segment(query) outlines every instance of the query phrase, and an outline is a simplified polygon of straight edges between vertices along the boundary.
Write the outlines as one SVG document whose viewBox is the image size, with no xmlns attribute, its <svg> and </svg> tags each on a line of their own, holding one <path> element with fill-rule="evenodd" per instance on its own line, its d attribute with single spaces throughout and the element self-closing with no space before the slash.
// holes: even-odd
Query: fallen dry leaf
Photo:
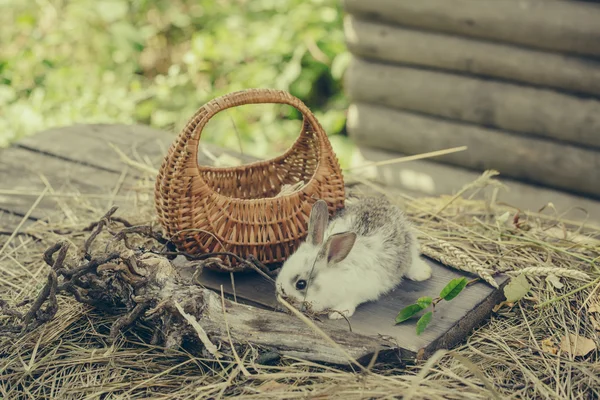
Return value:
<svg viewBox="0 0 600 400">
<path fill-rule="evenodd" d="M 512 278 L 508 284 L 504 288 L 504 292 L 507 302 L 516 302 L 522 298 L 528 293 L 531 288 L 531 286 L 524 274 L 521 274 L 516 277 Z"/>
<path fill-rule="evenodd" d="M 560 347 L 561 351 L 576 356 L 584 356 L 596 349 L 596 345 L 594 341 L 588 338 L 587 338 L 573 334 L 569 334 L 567 339 L 567 336 L 563 336 L 561 340 Z"/>
<path fill-rule="evenodd" d="M 565 284 L 561 283 L 560 278 L 553 274 L 550 274 L 546 277 L 546 281 L 557 289 L 560 289 L 564 287 L 564 285 Z"/>
<path fill-rule="evenodd" d="M 555 342 L 551 338 L 547 338 L 547 339 L 542 340 L 541 344 L 542 346 L 542 351 L 548 353 L 555 355 L 558 353 L 558 347 L 557 347 Z"/>
</svg>

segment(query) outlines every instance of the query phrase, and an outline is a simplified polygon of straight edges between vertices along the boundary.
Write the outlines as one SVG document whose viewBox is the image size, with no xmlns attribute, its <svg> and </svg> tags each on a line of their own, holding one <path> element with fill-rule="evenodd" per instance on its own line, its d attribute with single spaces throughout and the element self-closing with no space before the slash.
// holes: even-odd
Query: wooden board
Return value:
<svg viewBox="0 0 600 400">
<path fill-rule="evenodd" d="M 78 196 L 80 201 L 85 201 L 95 207 L 107 207 L 113 193 L 117 196 L 124 196 L 127 188 L 132 182 L 126 180 L 126 184 L 119 185 L 120 173 L 111 172 L 84 165 L 77 165 L 55 157 L 17 147 L 12 147 L 0 150 L 0 174 L 2 178 L 0 182 L 0 210 L 8 211 L 21 216 L 26 215 L 38 197 L 42 194 L 48 183 L 50 188 L 38 205 L 30 214 L 31 218 L 36 220 L 50 217 L 59 211 L 68 212 L 68 203 Z M 51 193 L 55 191 L 58 195 Z"/>
<path fill-rule="evenodd" d="M 415 302 L 419 297 L 426 296 L 436 297 L 447 283 L 452 279 L 466 275 L 423 257 L 432 267 L 433 273 L 432 278 L 424 282 L 413 282 L 405 279 L 397 289 L 375 302 L 366 303 L 358 307 L 355 313 L 349 320 L 353 332 L 361 335 L 372 336 L 382 335 L 389 338 L 403 349 L 408 357 L 415 357 L 422 348 L 427 356 L 441 348 L 451 347 L 460 342 L 503 297 L 503 293 L 479 282 L 467 288 L 460 294 L 460 301 L 442 302 L 436 308 L 435 317 L 425 332 L 419 336 L 415 335 L 415 320 L 395 326 L 394 318 L 403 307 Z M 238 300 L 243 299 L 266 307 L 276 309 L 278 305 L 273 284 L 265 278 L 253 273 L 234 275 L 235 293 Z M 199 281 L 208 288 L 219 291 L 222 286 L 224 292 L 232 296 L 234 292 L 230 275 L 211 271 L 204 271 Z M 323 321 L 325 325 L 341 329 L 348 328 L 348 322 L 344 320 L 330 320 L 324 317 Z M 506 282 L 506 277 L 497 277 L 497 282 L 501 285 Z"/>
<path fill-rule="evenodd" d="M 474 77 L 397 65 L 386 65 L 354 57 L 345 76 L 345 89 L 352 101 L 378 104 L 388 107 L 407 110 L 464 122 L 547 138 L 578 145 L 600 149 L 600 100 L 584 99 L 571 95 L 550 90 L 495 81 Z"/>
<path fill-rule="evenodd" d="M 55 128 L 40 133 L 36 135 L 24 137 L 16 143 L 16 146 L 82 164 L 113 172 L 120 172 L 125 165 L 119 157 L 118 152 L 111 147 L 111 143 L 133 160 L 140 161 L 136 154 L 148 156 L 155 165 L 158 158 L 166 154 L 167 149 L 174 136 L 161 131 L 135 126 L 115 126 L 98 124 L 100 125 L 78 125 L 62 128 Z M 46 140 L 40 140 L 41 136 Z"/>
<path fill-rule="evenodd" d="M 0 209 L 0 247 L 4 245 L 5 240 L 3 237 L 12 235 L 16 229 L 20 226 L 20 228 L 16 233 L 22 232 L 35 222 L 30 218 L 28 218 L 23 221 L 24 216 L 17 215 L 11 212 L 6 211 Z M 0 205 L 2 202 L 0 199 Z"/>
<path fill-rule="evenodd" d="M 492 41 L 516 44 L 541 49 L 600 57 L 600 5 L 596 4 L 574 1 L 534 0 L 504 1 L 442 0 L 344 0 L 344 8 L 350 14 L 362 16 L 366 18 L 421 29 L 485 39 Z"/>
<path fill-rule="evenodd" d="M 356 103 L 351 106 L 348 112 L 348 133 L 357 144 L 385 150 L 390 150 L 408 154 L 416 154 L 465 145 L 469 147 L 467 151 L 436 157 L 436 161 L 466 167 L 480 171 L 486 169 L 495 169 L 504 175 L 528 182 L 536 184 L 600 198 L 600 152 L 557 142 L 513 134 L 507 132 L 428 116 L 366 103 Z"/>
<path fill-rule="evenodd" d="M 90 124 L 51 129 L 20 139 L 12 148 L 0 149 L 0 172 L 4 178 L 0 181 L 0 210 L 9 211 L 19 216 L 25 215 L 45 187 L 44 177 L 61 196 L 54 196 L 49 192 L 31 214 L 31 220 L 48 219 L 54 216 L 62 220 L 65 211 L 59 206 L 73 200 L 75 195 L 79 194 L 96 207 L 109 207 L 108 202 L 113 194 L 118 196 L 114 199 L 121 208 L 130 206 L 135 193 L 130 190 L 137 185 L 137 178 L 148 177 L 148 173 L 134 166 L 130 168 L 113 146 L 119 149 L 131 160 L 156 168 L 160 165 L 170 144 L 175 140 L 176 135 L 144 126 L 132 125 Z M 255 161 L 255 158 L 224 150 L 210 144 L 201 144 L 212 155 L 218 156 L 225 152 L 245 162 Z M 0 232 L 11 233 L 20 220 L 6 216 L 0 218 Z M 199 163 L 212 164 L 211 159 L 202 150 L 199 154 Z M 113 193 L 116 186 L 122 180 L 121 187 L 117 193 Z M 7 193 L 22 192 L 21 196 Z M 26 223 L 22 227 L 21 231 L 30 224 Z"/>
<path fill-rule="evenodd" d="M 41 191 L 43 185 L 35 179 L 40 171 L 48 176 L 56 190 L 75 190 L 85 193 L 109 193 L 111 186 L 119 177 L 123 167 L 116 154 L 111 156 L 106 150 L 106 142 L 111 134 L 115 142 L 121 137 L 121 146 L 132 147 L 121 134 L 131 128 L 116 126 L 96 126 L 90 131 L 84 126 L 66 129 L 65 137 L 61 138 L 60 129 L 38 134 L 23 141 L 21 147 L 2 150 L 0 161 L 4 167 L 3 176 L 11 176 L 11 183 L 2 183 L 1 189 L 24 182 L 26 189 Z M 471 329 L 482 321 L 491 311 L 492 306 L 502 297 L 502 293 L 482 283 L 477 283 L 466 290 L 459 301 L 453 301 L 452 307 L 442 304 L 438 307 L 437 316 L 428 332 L 418 338 L 414 332 L 414 325 L 393 326 L 394 315 L 410 301 L 424 295 L 435 295 L 448 280 L 461 274 L 433 262 L 434 278 L 424 283 L 404 282 L 400 288 L 380 301 L 362 305 L 351 320 L 354 331 L 374 337 L 379 334 L 390 335 L 397 341 L 396 353 L 404 357 L 413 357 L 420 349 L 424 349 L 424 356 L 438 348 L 451 346 L 464 339 Z M 274 304 L 272 287 L 263 282 L 261 277 L 253 273 L 234 275 L 238 300 L 243 300 L 271 308 Z M 23 213 L 32 202 L 30 196 L 0 203 L 0 208 L 5 208 L 16 214 Z M 225 283 L 225 290 L 231 293 L 231 289 L 228 285 L 229 275 L 206 273 L 203 278 L 207 285 L 219 291 L 221 283 Z M 136 128 L 135 135 L 128 136 L 144 143 L 155 138 L 156 130 Z M 44 203 L 37 217 L 43 217 L 46 211 L 61 209 L 50 203 Z M 146 155 L 157 160 L 161 159 L 159 151 L 148 149 L 147 155 L 138 150 L 142 158 Z M 347 329 L 344 321 L 327 321 L 328 326 Z M 348 340 L 357 333 L 347 332 Z M 18 223 L 19 218 L 11 218 L 12 223 Z M 146 132 L 148 140 L 144 140 L 142 131 Z M 103 138 L 103 140 L 90 139 L 90 137 Z M 381 341 L 380 337 L 372 343 Z M 498 278 L 500 284 L 504 278 Z"/>
<path fill-rule="evenodd" d="M 162 131 L 145 126 L 136 125 L 132 126 L 105 124 L 92 124 L 90 125 L 77 125 L 61 128 L 50 129 L 41 133 L 21 139 L 15 145 L 23 148 L 106 170 L 120 173 L 126 164 L 111 145 L 116 147 L 132 160 L 143 163 L 147 159 L 150 165 L 158 168 L 166 154 L 169 147 L 176 138 L 176 134 Z M 219 148 L 211 144 L 201 143 L 209 152 L 217 156 L 225 152 L 245 162 L 255 161 L 255 158 Z M 203 164 L 212 164 L 210 158 L 200 150 L 199 155 L 199 162 Z M 132 167 L 132 174 L 139 176 L 141 171 Z"/>
<path fill-rule="evenodd" d="M 345 19 L 344 29 L 347 46 L 353 54 L 366 58 L 385 62 L 420 66 L 488 77 L 544 87 L 591 96 L 600 97 L 600 62 L 580 57 L 549 52 L 464 37 L 412 29 L 376 22 L 362 20 L 348 14 Z"/>
</svg>

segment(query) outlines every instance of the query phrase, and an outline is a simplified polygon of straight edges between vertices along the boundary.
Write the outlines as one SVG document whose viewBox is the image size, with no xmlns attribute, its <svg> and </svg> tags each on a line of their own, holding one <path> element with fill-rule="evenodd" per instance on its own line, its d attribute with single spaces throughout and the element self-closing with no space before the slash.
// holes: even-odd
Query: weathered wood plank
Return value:
<svg viewBox="0 0 600 400">
<path fill-rule="evenodd" d="M 368 174 L 369 178 L 386 186 L 389 190 L 397 188 L 404 192 L 411 192 L 434 196 L 454 194 L 463 187 L 481 176 L 482 172 L 440 163 L 430 160 L 417 160 L 407 163 L 380 165 L 368 167 Z M 563 217 L 572 221 L 586 222 L 586 226 L 590 223 L 600 226 L 600 201 L 538 186 L 533 186 L 501 175 L 500 179 L 508 186 L 509 190 L 502 190 L 497 194 L 496 201 L 503 202 L 522 210 L 536 212 L 551 202 L 559 214 L 566 213 Z M 401 153 L 361 146 L 360 151 L 362 157 L 368 162 L 372 163 L 393 160 L 407 155 Z M 477 198 L 488 198 L 491 193 L 487 192 L 486 196 L 477 196 Z"/>
<path fill-rule="evenodd" d="M 112 143 L 130 158 L 137 161 L 136 154 L 143 154 L 154 160 L 165 152 L 173 137 L 165 132 L 143 127 L 122 125 L 76 125 L 67 127 L 50 129 L 31 136 L 26 137 L 18 141 L 16 145 L 23 148 L 87 165 L 113 172 L 120 172 L 125 165 L 117 152 L 111 147 Z"/>
<path fill-rule="evenodd" d="M 113 172 L 121 172 L 125 164 L 117 152 L 111 147 L 111 143 L 132 160 L 143 163 L 145 158 L 149 161 L 149 165 L 158 168 L 172 142 L 176 139 L 176 135 L 145 126 L 138 125 L 104 124 L 93 124 L 89 125 L 77 125 L 61 128 L 50 129 L 22 139 L 15 144 L 20 147 Z M 228 151 L 210 144 L 201 143 L 209 152 L 216 156 L 226 152 L 245 162 L 255 161 L 255 158 Z M 199 162 L 205 164 L 213 164 L 208 156 L 200 150 L 199 155 Z M 144 174 L 133 167 L 131 173 L 137 176 Z"/>
<path fill-rule="evenodd" d="M 600 5 L 581 2 L 526 0 L 515 1 L 427 0 L 414 1 L 410 0 L 344 0 L 344 8 L 350 14 L 362 16 L 366 18 L 429 30 L 473 37 L 549 50 L 593 56 L 600 56 Z"/>
<path fill-rule="evenodd" d="M 469 38 L 405 28 L 391 25 L 367 21 L 348 15 L 345 20 L 344 27 L 346 42 L 350 51 L 355 54 L 366 58 L 388 62 L 422 66 L 519 82 L 600 97 L 600 62 L 575 56 L 559 54 Z"/>
<path fill-rule="evenodd" d="M 390 150 L 408 154 L 417 154 L 447 148 L 466 145 L 470 150 L 437 157 L 436 161 L 470 168 L 480 171 L 486 169 L 495 169 L 504 175 L 526 181 L 574 192 L 600 197 L 600 152 L 540 139 L 521 136 L 502 131 L 461 123 L 434 118 L 427 116 L 365 103 L 356 103 L 351 106 L 348 113 L 348 133 L 357 144 L 385 150 Z"/>
<path fill-rule="evenodd" d="M 471 77 L 401 66 L 383 65 L 354 57 L 346 74 L 346 91 L 353 101 L 379 104 L 389 107 L 413 111 L 510 131 L 520 132 L 582 145 L 600 147 L 600 100 L 583 99 L 549 90 L 492 81 Z"/>
<path fill-rule="evenodd" d="M 69 203 L 74 200 L 88 202 L 90 206 L 102 209 L 107 208 L 115 190 L 117 196 L 125 196 L 131 181 L 126 181 L 120 188 L 116 187 L 120 179 L 120 174 L 103 170 L 93 167 L 75 164 L 58 158 L 16 147 L 12 147 L 0 150 L 0 175 L 2 179 L 0 183 L 0 209 L 21 216 L 26 215 L 38 197 L 46 187 L 45 179 L 50 184 L 51 188 L 30 215 L 33 220 L 51 218 L 59 211 L 63 214 L 61 220 L 67 212 L 76 221 L 77 215 L 69 213 Z M 9 230 L 15 226 L 5 226 L 4 228 Z M 10 220 L 15 223 L 15 218 Z M 125 199 L 116 197 L 121 200 Z"/>
<path fill-rule="evenodd" d="M 406 280 L 395 290 L 377 301 L 360 305 L 350 320 L 353 333 L 369 336 L 383 335 L 392 339 L 408 357 L 414 357 L 422 349 L 426 356 L 445 346 L 452 346 L 459 342 L 491 312 L 492 307 L 500 301 L 503 295 L 501 290 L 496 290 L 483 283 L 477 283 L 467 288 L 460 296 L 460 300 L 451 304 L 446 302 L 439 303 L 436 307 L 436 316 L 423 334 L 416 336 L 414 322 L 396 325 L 394 320 L 398 312 L 404 307 L 415 302 L 420 296 L 437 296 L 446 284 L 452 279 L 466 275 L 423 257 L 432 267 L 433 273 L 432 278 L 423 282 L 414 282 Z M 274 308 L 278 307 L 273 284 L 255 273 L 234 275 L 235 293 L 238 299 L 255 302 L 266 307 Z M 224 293 L 234 295 L 230 275 L 211 271 L 204 271 L 200 278 L 200 282 L 207 287 L 219 291 L 222 285 Z M 347 329 L 349 324 L 344 320 L 329 320 L 324 318 L 324 325 L 332 328 Z M 498 276 L 496 281 L 501 285 L 506 282 L 506 276 Z"/>
<path fill-rule="evenodd" d="M 5 238 L 2 238 L 2 236 L 8 236 L 12 235 L 17 227 L 22 226 L 16 233 L 21 233 L 25 231 L 34 221 L 28 218 L 21 224 L 23 217 L 12 213 L 8 211 L 0 209 L 0 247 L 4 245 Z M 0 202 L 1 205 L 1 199 Z"/>
<path fill-rule="evenodd" d="M 411 358 L 412 354 L 406 354 L 386 338 L 349 332 L 347 325 L 339 327 L 317 322 L 314 324 L 340 346 L 334 346 L 301 320 L 283 313 L 275 312 L 237 303 L 226 301 L 224 313 L 220 296 L 207 290 L 200 324 L 214 342 L 226 343 L 249 344 L 270 348 L 283 355 L 313 361 L 343 365 L 352 364 L 350 360 L 340 349 L 344 350 L 351 358 L 363 365 L 367 365 L 375 353 L 379 353 L 378 360 L 398 363 L 398 359 Z"/>
<path fill-rule="evenodd" d="M 22 139 L 16 143 L 14 147 L 0 150 L 0 170 L 6 177 L 0 183 L 0 210 L 6 210 L 21 216 L 25 214 L 45 186 L 39 175 L 43 173 L 57 192 L 62 192 L 60 196 L 47 195 L 31 215 L 32 219 L 48 218 L 55 213 L 61 213 L 58 203 L 68 201 L 77 193 L 84 194 L 86 199 L 91 199 L 93 205 L 100 207 L 108 202 L 114 188 L 127 166 L 118 153 L 111 147 L 111 143 L 135 162 L 147 163 L 150 167 L 158 168 L 175 135 L 146 126 L 134 125 L 90 124 L 49 129 Z M 116 201 L 135 195 L 127 190 L 135 184 L 135 177 L 148 176 L 145 172 L 132 166 L 127 171 L 122 188 Z M 202 143 L 210 154 L 217 157 L 226 152 L 244 162 L 256 161 L 253 157 L 241 155 L 231 151 L 226 151 L 213 145 Z M 0 220 L 0 231 L 12 233 L 20 218 L 6 217 Z M 212 165 L 212 161 L 205 153 L 199 152 L 199 162 Z M 125 200 L 123 203 L 126 207 L 131 202 Z"/>
<path fill-rule="evenodd" d="M 46 194 L 45 198 L 31 214 L 31 221 L 23 225 L 22 230 L 33 221 L 55 215 L 61 220 L 64 213 L 58 204 L 72 201 L 76 194 L 83 194 L 86 201 L 92 201 L 91 205 L 101 207 L 108 202 L 119 179 L 124 179 L 117 201 L 133 197 L 135 193 L 128 191 L 135 183 L 135 178 L 150 175 L 135 167 L 128 168 L 125 177 L 120 176 L 128 166 L 110 144 L 116 147 L 132 160 L 158 168 L 164 157 L 168 148 L 176 136 L 147 126 L 111 124 L 93 124 L 54 128 L 24 138 L 17 142 L 14 147 L 0 150 L 0 173 L 7 177 L 0 181 L 0 208 L 7 215 L 0 219 L 0 233 L 11 234 L 20 221 L 21 216 L 27 212 L 45 186 L 40 176 L 44 175 L 59 195 Z M 218 157 L 225 153 L 243 162 L 254 162 L 256 158 L 220 148 L 211 144 L 201 143 L 211 156 Z M 202 150 L 199 154 L 199 163 L 212 165 L 214 161 Z M 118 204 L 129 207 L 132 201 L 126 200 Z"/>
</svg>

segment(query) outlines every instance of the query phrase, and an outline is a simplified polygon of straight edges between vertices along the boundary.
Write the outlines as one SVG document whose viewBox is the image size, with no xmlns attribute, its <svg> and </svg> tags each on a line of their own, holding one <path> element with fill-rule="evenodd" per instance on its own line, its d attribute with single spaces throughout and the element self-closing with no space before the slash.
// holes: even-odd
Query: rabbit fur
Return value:
<svg viewBox="0 0 600 400">
<path fill-rule="evenodd" d="M 396 287 L 404 277 L 416 281 L 422 281 L 431 277 L 431 267 L 420 259 L 418 242 L 410 224 L 401 210 L 386 199 L 368 197 L 348 205 L 343 209 L 328 223 L 329 216 L 326 202 L 320 199 L 314 204 L 309 218 L 307 239 L 284 263 L 276 281 L 277 293 L 316 312 L 327 311 L 331 320 L 352 316 L 357 306 L 365 302 L 376 300 Z"/>
</svg>

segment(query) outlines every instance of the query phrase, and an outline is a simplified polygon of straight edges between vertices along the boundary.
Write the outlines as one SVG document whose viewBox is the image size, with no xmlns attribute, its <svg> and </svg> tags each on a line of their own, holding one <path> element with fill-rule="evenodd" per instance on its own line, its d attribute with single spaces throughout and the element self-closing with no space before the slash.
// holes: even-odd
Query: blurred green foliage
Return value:
<svg viewBox="0 0 600 400">
<path fill-rule="evenodd" d="M 20 137 L 51 127 L 79 123 L 142 123 L 177 132 L 202 104 L 219 95 L 246 88 L 265 87 L 287 90 L 304 101 L 315 113 L 337 148 L 348 148 L 349 144 L 338 134 L 344 131 L 347 102 L 341 89 L 341 79 L 349 57 L 343 42 L 341 0 L 0 0 L 0 147 Z M 295 110 L 287 106 L 253 105 L 236 108 L 219 114 L 205 129 L 202 140 L 237 149 L 242 145 L 246 153 L 269 157 L 288 147 L 298 134 L 300 124 Z"/>
</svg>

